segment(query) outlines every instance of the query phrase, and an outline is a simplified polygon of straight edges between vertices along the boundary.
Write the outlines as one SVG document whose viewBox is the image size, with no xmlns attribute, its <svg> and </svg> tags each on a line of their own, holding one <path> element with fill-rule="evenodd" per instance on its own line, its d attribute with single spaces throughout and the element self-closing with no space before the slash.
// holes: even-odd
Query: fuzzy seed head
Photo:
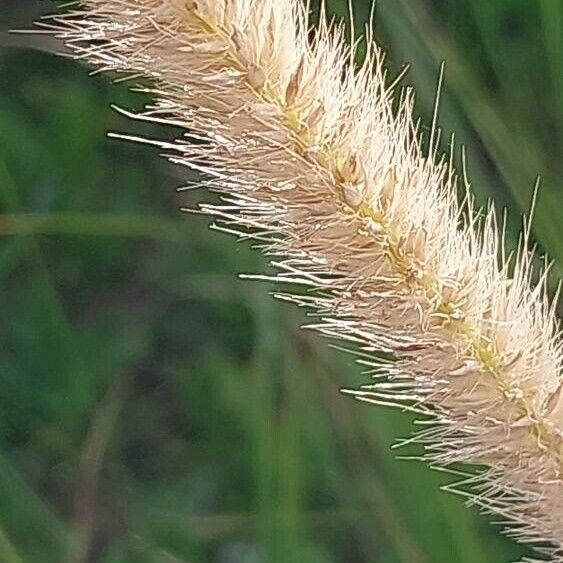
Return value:
<svg viewBox="0 0 563 563">
<path fill-rule="evenodd" d="M 490 467 L 459 484 L 458 491 L 486 510 L 504 519 L 517 539 L 534 545 L 553 561 L 563 563 L 563 420 L 561 336 L 553 303 L 546 296 L 546 274 L 533 286 L 534 271 L 524 235 L 521 251 L 512 262 L 505 260 L 495 214 L 475 211 L 470 193 L 462 206 L 457 202 L 455 174 L 447 159 L 423 152 L 413 116 L 413 92 L 405 89 L 396 105 L 383 66 L 383 55 L 367 30 L 368 53 L 362 65 L 354 65 L 355 51 L 345 44 L 342 27 L 327 24 L 325 17 L 311 34 L 305 5 L 299 0 L 83 0 L 78 10 L 59 17 L 51 27 L 81 57 L 102 70 L 145 76 L 153 80 L 154 104 L 137 118 L 183 126 L 186 135 L 165 146 L 173 161 L 204 174 L 206 186 L 221 194 L 222 204 L 202 204 L 201 211 L 215 217 L 223 229 L 254 240 L 274 261 L 279 282 L 296 284 L 294 294 L 280 296 L 319 315 L 311 326 L 324 335 L 349 341 L 360 349 L 375 377 L 372 385 L 355 394 L 359 400 L 406 409 L 437 420 L 415 436 L 432 464 L 445 467 L 462 462 Z M 374 351 L 394 354 L 396 362 L 383 361 Z"/>
</svg>

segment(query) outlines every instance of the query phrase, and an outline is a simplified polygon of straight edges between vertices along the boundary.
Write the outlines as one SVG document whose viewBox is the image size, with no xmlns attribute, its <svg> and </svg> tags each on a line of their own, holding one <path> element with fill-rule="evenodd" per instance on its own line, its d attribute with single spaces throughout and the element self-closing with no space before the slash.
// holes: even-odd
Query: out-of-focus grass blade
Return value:
<svg viewBox="0 0 563 563">
<path fill-rule="evenodd" d="M 45 235 L 102 236 L 108 237 L 145 238 L 158 239 L 176 243 L 184 243 L 186 239 L 184 223 L 155 216 L 143 216 L 130 214 L 102 213 L 17 213 L 0 215 L 0 236 Z"/>
<path fill-rule="evenodd" d="M 15 548 L 10 541 L 9 538 L 4 529 L 0 523 L 0 561 L 7 563 L 23 563 L 23 561 L 18 554 Z"/>
<path fill-rule="evenodd" d="M 548 55 L 549 66 L 551 71 L 554 105 L 553 109 L 557 112 L 559 120 L 559 141 L 563 142 L 563 3 L 559 0 L 544 0 L 538 4 L 541 16 L 545 47 Z"/>
</svg>

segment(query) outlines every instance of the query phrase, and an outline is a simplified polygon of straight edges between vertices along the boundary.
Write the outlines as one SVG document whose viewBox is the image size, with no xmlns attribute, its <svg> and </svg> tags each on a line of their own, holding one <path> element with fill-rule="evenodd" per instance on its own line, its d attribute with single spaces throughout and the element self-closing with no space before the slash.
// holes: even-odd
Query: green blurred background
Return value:
<svg viewBox="0 0 563 563">
<path fill-rule="evenodd" d="M 7 28 L 29 27 L 33 19 L 54 9 L 48 1 L 0 0 L 0 562 L 311 563 L 479 563 L 515 560 L 525 552 L 458 499 L 438 489 L 449 479 L 415 462 L 395 460 L 389 446 L 412 429 L 409 415 L 359 404 L 339 393 L 341 387 L 356 387 L 368 380 L 350 358 L 331 349 L 320 338 L 298 329 L 304 318 L 298 311 L 270 299 L 267 285 L 238 280 L 237 273 L 264 271 L 265 261 L 249 247 L 207 229 L 207 219 L 179 214 L 178 207 L 192 204 L 204 194 L 178 195 L 174 189 L 189 177 L 160 158 L 154 149 L 105 138 L 109 129 L 162 137 L 174 132 L 131 124 L 109 108 L 111 102 L 138 109 L 145 100 L 102 76 L 88 77 L 86 68 L 51 53 L 61 47 L 46 36 L 8 36 Z M 534 226 L 535 241 L 556 260 L 556 272 L 563 263 L 561 180 L 563 176 L 563 1 L 497 0 L 378 0 L 376 34 L 389 53 L 389 68 L 396 73 L 407 61 L 414 65 L 404 81 L 417 87 L 419 113 L 429 122 L 440 61 L 446 60 L 446 85 L 440 118 L 445 140 L 454 129 L 459 143 L 467 144 L 470 177 L 481 204 L 491 196 L 508 209 L 510 243 L 514 243 L 522 212 L 528 209 L 536 174 L 543 177 Z M 369 3 L 354 1 L 359 28 L 369 15 Z M 327 1 L 332 12 L 346 18 L 345 0 Z"/>
</svg>

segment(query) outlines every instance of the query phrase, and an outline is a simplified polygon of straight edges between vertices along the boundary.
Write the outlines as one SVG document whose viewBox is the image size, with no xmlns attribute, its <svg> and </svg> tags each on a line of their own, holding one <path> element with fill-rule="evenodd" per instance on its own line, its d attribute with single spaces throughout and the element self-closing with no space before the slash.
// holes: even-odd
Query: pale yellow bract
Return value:
<svg viewBox="0 0 563 563">
<path fill-rule="evenodd" d="M 563 562 L 563 416 L 561 339 L 553 303 L 546 297 L 545 274 L 538 285 L 531 285 L 532 267 L 524 234 L 520 253 L 511 261 L 504 256 L 503 243 L 493 211 L 479 215 L 467 195 L 462 206 L 457 201 L 455 176 L 448 159 L 436 157 L 434 130 L 428 152 L 422 150 L 413 115 L 413 93 L 405 88 L 397 94 L 387 85 L 381 54 L 368 29 L 366 62 L 357 67 L 354 49 L 347 46 L 341 29 L 327 24 L 323 13 L 316 31 L 309 33 L 308 8 L 299 0 L 84 0 L 78 10 L 61 16 L 47 24 L 82 58 L 104 70 L 155 78 L 154 103 L 139 118 L 183 126 L 186 134 L 167 147 L 173 161 L 204 173 L 205 184 L 221 195 L 221 205 L 201 204 L 202 211 L 217 218 L 221 228 L 256 242 L 273 261 L 279 282 L 296 284 L 295 293 L 277 296 L 314 310 L 319 320 L 312 326 L 326 335 L 355 343 L 374 376 L 374 383 L 354 394 L 360 400 L 410 409 L 436 421 L 415 435 L 431 464 L 446 467 L 459 462 L 490 467 L 464 480 L 457 489 L 486 510 L 506 520 L 512 534 L 554 561 Z M 396 362 L 381 360 L 376 351 L 394 354 Z"/>
</svg>

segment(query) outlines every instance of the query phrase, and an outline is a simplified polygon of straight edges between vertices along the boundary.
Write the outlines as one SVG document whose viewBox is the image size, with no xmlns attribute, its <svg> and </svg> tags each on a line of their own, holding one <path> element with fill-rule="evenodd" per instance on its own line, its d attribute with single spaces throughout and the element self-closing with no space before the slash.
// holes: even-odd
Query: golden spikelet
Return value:
<svg viewBox="0 0 563 563">
<path fill-rule="evenodd" d="M 306 5 L 299 0 L 84 0 L 78 10 L 53 19 L 49 25 L 79 57 L 101 69 L 154 78 L 154 102 L 139 118 L 183 126 L 186 134 L 165 148 L 175 150 L 171 160 L 203 173 L 206 185 L 221 195 L 221 204 L 201 204 L 201 211 L 217 218 L 221 228 L 254 241 L 273 261 L 279 282 L 295 284 L 295 293 L 277 295 L 314 311 L 319 320 L 312 326 L 323 334 L 352 342 L 360 349 L 374 375 L 374 383 L 354 394 L 359 400 L 409 409 L 436 421 L 415 436 L 431 464 L 444 467 L 461 462 L 489 466 L 457 487 L 472 501 L 506 521 L 513 535 L 553 561 L 563 562 L 563 417 L 561 340 L 553 305 L 546 296 L 545 273 L 535 287 L 531 281 L 533 272 L 524 234 L 520 251 L 512 263 L 504 257 L 502 238 L 492 209 L 482 217 L 474 209 L 469 195 L 461 206 L 456 199 L 456 178 L 448 160 L 436 158 L 433 134 L 429 154 L 423 153 L 413 117 L 413 93 L 407 89 L 396 100 L 386 82 L 381 53 L 368 29 L 368 53 L 362 66 L 354 65 L 354 49 L 346 46 L 341 28 L 328 25 L 323 13 L 316 30 L 310 35 Z M 397 361 L 383 361 L 378 351 L 393 354 Z"/>
</svg>

